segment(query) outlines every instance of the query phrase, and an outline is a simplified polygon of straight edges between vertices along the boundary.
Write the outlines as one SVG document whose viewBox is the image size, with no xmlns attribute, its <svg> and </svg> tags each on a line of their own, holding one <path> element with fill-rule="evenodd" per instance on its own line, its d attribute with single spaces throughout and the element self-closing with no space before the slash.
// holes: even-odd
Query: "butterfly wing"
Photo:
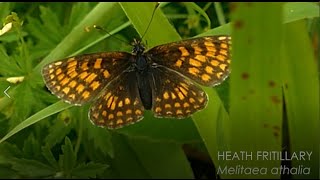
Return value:
<svg viewBox="0 0 320 180">
<path fill-rule="evenodd" d="M 90 109 L 89 116 L 92 122 L 97 125 L 107 127 L 111 129 L 119 128 L 126 125 L 134 123 L 142 119 L 143 117 L 144 108 L 139 96 L 136 75 L 134 71 L 128 72 L 126 71 L 114 80 L 104 89 L 103 93 L 93 104 Z"/>
<path fill-rule="evenodd" d="M 223 80 L 227 78 L 229 74 L 230 57 L 231 41 L 231 37 L 227 36 L 208 36 L 206 37 L 202 37 L 184 40 L 154 47 L 147 52 L 148 56 L 156 63 L 177 71 L 193 80 L 202 85 L 209 86 L 214 86 L 220 84 Z"/>
<path fill-rule="evenodd" d="M 63 100 L 69 103 L 79 105 L 83 104 L 90 101 L 96 97 L 101 91 L 111 80 L 120 75 L 123 71 L 129 67 L 130 59 L 132 56 L 131 54 L 124 52 L 112 52 L 110 53 L 99 53 L 84 55 L 77 56 L 64 59 L 45 65 L 42 70 L 42 74 L 46 85 L 51 92 Z"/>
<path fill-rule="evenodd" d="M 174 71 L 162 66 L 158 66 L 152 70 L 152 74 L 153 97 L 153 105 L 152 109 L 156 117 L 177 118 L 184 118 L 189 116 L 197 111 L 202 109 L 206 106 L 208 99 L 206 93 L 202 89 L 180 74 Z"/>
</svg>

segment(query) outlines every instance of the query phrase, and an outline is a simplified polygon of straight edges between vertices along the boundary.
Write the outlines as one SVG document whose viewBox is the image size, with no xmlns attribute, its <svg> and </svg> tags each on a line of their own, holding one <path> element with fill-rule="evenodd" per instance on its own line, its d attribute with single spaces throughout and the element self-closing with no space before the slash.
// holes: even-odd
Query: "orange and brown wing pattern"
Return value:
<svg viewBox="0 0 320 180">
<path fill-rule="evenodd" d="M 106 127 L 110 129 L 114 129 L 122 127 L 126 125 L 132 124 L 140 120 L 142 120 L 143 116 L 144 108 L 139 96 L 138 88 L 137 86 L 135 72 L 131 71 L 132 72 L 125 72 L 118 77 L 110 83 L 98 99 L 94 103 L 90 109 L 89 115 L 92 122 L 99 126 Z"/>
<path fill-rule="evenodd" d="M 116 77 L 122 73 L 125 69 L 129 67 L 129 60 L 132 56 L 131 54 L 123 52 L 115 52 L 111 53 L 99 53 L 77 56 L 64 59 L 45 65 L 42 70 L 42 74 L 46 85 L 51 92 L 63 100 L 67 102 L 72 104 L 79 105 L 83 104 L 94 99 L 107 84 Z"/>
<path fill-rule="evenodd" d="M 208 100 L 207 95 L 201 88 L 194 84 L 189 80 L 184 77 L 180 74 L 164 67 L 158 67 L 153 70 L 153 92 L 154 96 L 153 101 L 153 105 L 152 109 L 156 117 L 177 118 L 184 118 L 189 116 L 197 111 L 204 109 L 206 105 Z"/>
<path fill-rule="evenodd" d="M 179 72 L 195 81 L 201 85 L 210 86 L 214 86 L 219 84 L 228 77 L 229 73 L 229 69 L 231 54 L 230 56 L 231 44 L 231 36 L 205 36 L 207 37 L 202 37 L 185 40 L 180 41 L 154 47 L 155 48 L 150 49 L 147 53 L 155 63 L 162 65 Z"/>
</svg>

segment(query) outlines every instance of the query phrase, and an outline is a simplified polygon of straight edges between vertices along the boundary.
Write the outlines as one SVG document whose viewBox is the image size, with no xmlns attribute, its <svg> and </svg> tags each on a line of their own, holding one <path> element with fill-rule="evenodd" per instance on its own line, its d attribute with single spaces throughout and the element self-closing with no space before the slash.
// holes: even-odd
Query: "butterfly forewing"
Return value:
<svg viewBox="0 0 320 180">
<path fill-rule="evenodd" d="M 231 37 L 227 36 L 205 36 L 207 37 L 202 37 L 185 40 L 180 41 L 154 47 L 155 48 L 150 49 L 147 53 L 152 59 L 156 63 L 162 65 L 179 72 L 195 81 L 201 85 L 210 86 L 214 86 L 219 84 L 228 77 L 230 69 L 229 70 L 230 61 Z"/>
<path fill-rule="evenodd" d="M 189 116 L 195 112 L 202 109 L 206 106 L 207 102 L 207 96 L 205 92 L 199 87 L 178 73 L 171 70 L 167 68 L 161 66 L 153 69 L 153 90 L 154 92 L 153 105 L 152 109 L 156 117 L 184 118 Z"/>
<path fill-rule="evenodd" d="M 128 68 L 129 64 L 129 60 L 132 56 L 131 54 L 124 52 L 112 52 L 110 53 L 99 53 L 77 56 L 57 61 L 44 66 L 42 73 L 46 85 L 51 92 L 63 100 L 72 104 L 80 105 L 92 100 L 96 97 L 107 84 L 121 73 Z"/>
<path fill-rule="evenodd" d="M 103 92 L 99 98 L 95 101 L 90 109 L 90 114 L 89 116 L 92 122 L 97 125 L 107 127 L 111 129 L 119 128 L 125 125 L 131 124 L 136 122 L 142 119 L 143 117 L 144 108 L 139 96 L 136 77 L 134 71 L 129 72 L 125 72 L 111 82 Z"/>
</svg>

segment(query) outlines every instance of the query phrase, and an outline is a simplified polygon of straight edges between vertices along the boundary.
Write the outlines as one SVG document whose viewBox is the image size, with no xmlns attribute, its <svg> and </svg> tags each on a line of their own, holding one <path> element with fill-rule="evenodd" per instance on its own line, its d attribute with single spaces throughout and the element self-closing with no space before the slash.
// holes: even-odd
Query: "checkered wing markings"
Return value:
<svg viewBox="0 0 320 180">
<path fill-rule="evenodd" d="M 229 73 L 231 42 L 231 37 L 227 36 L 209 36 L 205 37 L 202 37 L 180 41 L 154 47 L 146 53 L 151 55 L 152 60 L 158 64 L 162 65 L 179 72 L 195 81 L 201 85 L 210 86 L 214 86 L 219 84 L 228 77 Z"/>
<path fill-rule="evenodd" d="M 189 116 L 195 112 L 202 109 L 206 106 L 208 100 L 207 95 L 201 88 L 194 84 L 186 78 L 180 74 L 169 69 L 164 67 L 159 67 L 154 69 L 153 70 L 153 88 L 154 92 L 153 105 L 152 109 L 156 117 L 161 117 L 184 118 Z"/>
<path fill-rule="evenodd" d="M 138 88 L 137 86 L 135 72 L 133 71 L 131 72 L 125 72 L 118 77 L 114 80 L 104 89 L 104 93 L 94 102 L 90 109 L 90 118 L 93 123 L 99 126 L 106 127 L 110 129 L 114 129 L 119 128 L 126 125 L 134 123 L 140 120 L 142 120 L 143 116 L 144 108 L 139 96 Z"/>
<path fill-rule="evenodd" d="M 132 58 L 131 54 L 123 52 L 114 52 L 112 53 L 98 53 L 78 56 L 60 60 L 49 64 L 43 67 L 42 73 L 46 85 L 51 92 L 63 100 L 72 104 L 80 105 L 85 103 L 94 99 L 107 84 L 125 70 L 129 65 L 130 58 Z"/>
</svg>

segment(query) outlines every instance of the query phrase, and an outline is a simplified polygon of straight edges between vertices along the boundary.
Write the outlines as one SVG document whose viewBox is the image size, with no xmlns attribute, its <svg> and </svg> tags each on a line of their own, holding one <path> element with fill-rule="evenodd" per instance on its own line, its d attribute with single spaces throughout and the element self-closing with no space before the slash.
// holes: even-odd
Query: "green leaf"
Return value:
<svg viewBox="0 0 320 180">
<path fill-rule="evenodd" d="M 10 158 L 15 157 L 19 158 L 23 156 L 23 154 L 21 150 L 16 146 L 18 145 L 7 143 L 9 142 L 5 142 L 1 144 L 0 145 L 0 164 L 8 164 L 10 162 Z"/>
<path fill-rule="evenodd" d="M 142 179 L 151 178 L 155 179 L 160 178 L 193 178 L 193 175 L 190 166 L 180 145 L 171 142 L 151 141 L 145 138 L 126 138 L 125 136 L 115 133 L 114 133 L 112 138 L 114 146 L 115 156 L 112 160 L 109 177 L 116 178 L 137 178 Z"/>
<path fill-rule="evenodd" d="M 43 23 L 44 27 L 42 30 L 45 34 L 46 33 L 47 38 L 51 39 L 51 41 L 55 42 L 59 42 L 63 37 L 63 33 L 62 33 L 61 29 L 56 27 L 61 27 L 61 25 L 58 18 L 56 13 L 55 13 L 49 8 L 42 6 L 40 6 L 40 17 Z M 50 36 L 47 35 L 50 34 Z"/>
<path fill-rule="evenodd" d="M 148 47 L 152 47 L 156 45 L 162 44 L 175 41 L 181 39 L 179 35 L 171 24 L 161 11 L 161 9 L 156 10 L 154 15 L 150 26 L 147 31 L 147 27 L 151 19 L 151 16 L 156 4 L 157 3 L 145 3 L 139 2 L 134 3 L 122 2 L 120 4 L 127 16 L 138 33 L 139 33 L 140 37 L 145 34 L 144 38 L 147 42 Z M 139 9 L 139 11 L 136 10 Z"/>
<path fill-rule="evenodd" d="M 319 111 L 320 107 L 319 102 L 319 61 L 315 58 L 306 26 L 305 21 L 302 20 L 286 24 L 285 29 L 285 33 L 283 47 L 284 58 L 282 62 L 282 71 L 284 87 L 284 91 L 288 126 L 289 132 L 290 148 L 290 152 L 312 152 L 311 160 L 307 161 L 292 160 L 292 167 L 297 168 L 301 166 L 310 168 L 310 174 L 296 174 L 292 177 L 296 179 L 315 179 L 319 178 L 319 140 L 320 134 Z"/>
<path fill-rule="evenodd" d="M 59 169 L 59 167 L 58 163 L 52 153 L 50 149 L 51 148 L 47 146 L 43 146 L 45 147 L 42 147 L 42 154 L 49 163 L 50 165 L 56 169 Z"/>
<path fill-rule="evenodd" d="M 104 35 L 101 37 L 97 38 L 90 43 L 89 43 L 85 46 L 72 54 L 71 56 L 73 56 L 79 54 L 84 51 L 90 48 L 92 49 L 94 49 L 90 47 L 94 47 L 99 50 L 97 50 L 94 52 L 101 51 L 101 48 L 98 43 L 103 41 L 105 40 L 107 41 L 105 41 L 108 47 L 106 48 L 109 49 L 111 50 L 109 51 L 119 51 L 120 48 L 123 48 L 123 45 L 115 43 L 117 41 L 112 41 L 112 39 L 105 39 L 109 37 L 117 36 L 117 33 L 122 30 L 126 28 L 130 25 L 131 25 L 129 21 L 128 21 L 117 27 L 108 33 Z"/>
<path fill-rule="evenodd" d="M 208 88 L 204 88 L 208 94 L 210 98 L 206 109 L 202 110 L 202 114 L 196 113 L 193 117 L 197 128 L 203 140 L 209 154 L 211 158 L 214 163 L 215 167 L 219 167 L 219 166 L 224 164 L 226 162 L 218 160 L 218 152 L 226 151 L 229 150 L 230 146 L 229 142 L 230 140 L 229 134 L 230 130 L 229 131 L 230 123 L 229 114 L 227 113 L 223 103 L 220 99 L 217 93 L 214 89 L 206 87 Z"/>
<path fill-rule="evenodd" d="M 114 157 L 114 152 L 111 140 L 111 135 L 109 131 L 103 128 L 101 128 L 92 124 L 88 118 L 84 118 L 86 119 L 83 119 L 87 132 L 86 131 L 88 139 L 93 141 L 93 143 L 94 149 L 98 149 L 105 155 L 109 155 L 110 157 Z"/>
<path fill-rule="evenodd" d="M 18 36 L 16 31 L 12 31 L 12 30 L 0 36 L 0 42 L 1 40 L 2 44 L 9 43 L 13 43 L 19 41 L 19 38 L 21 37 Z M 25 37 L 29 34 L 25 31 L 22 31 L 22 28 L 21 30 L 21 36 L 23 37 Z"/>
<path fill-rule="evenodd" d="M 17 171 L 18 174 L 24 176 L 36 178 L 42 178 L 51 176 L 55 174 L 55 170 L 49 166 L 46 165 L 41 162 L 34 160 L 25 159 L 21 159 L 13 158 L 10 163 L 11 165 L 12 163 L 12 169 L 16 171 Z"/>
<path fill-rule="evenodd" d="M 2 20 L 6 19 L 4 18 L 7 17 L 11 11 L 13 3 L 5 2 L 4 2 L 0 4 L 0 8 L 1 10 L 0 15 L 0 19 Z M 1 22 L 1 26 L 2 24 L 4 22 Z"/>
<path fill-rule="evenodd" d="M 8 77 L 16 75 L 21 73 L 22 74 L 21 68 L 18 66 L 15 60 L 12 56 L 8 56 L 7 51 L 7 50 L 1 43 L 0 45 L 0 75 L 5 76 L 3 77 Z"/>
<path fill-rule="evenodd" d="M 43 108 L 46 105 L 41 101 L 39 101 L 42 94 L 43 94 L 42 90 L 38 89 L 34 85 L 32 81 L 27 81 L 27 80 L 26 76 L 22 83 L 18 83 L 17 85 L 11 84 L 11 87 L 9 91 L 10 95 L 13 100 L 13 107 L 15 112 L 12 116 L 10 122 L 9 120 L 10 126 L 10 127 L 14 127 L 16 126 L 24 120 L 35 112 Z M 28 103 L 28 106 L 24 105 Z"/>
<path fill-rule="evenodd" d="M 221 5 L 221 2 L 214 2 L 214 5 L 218 20 L 220 25 L 222 25 L 226 23 L 225 17 L 225 13 L 224 15 L 222 7 Z"/>
<path fill-rule="evenodd" d="M 5 102 L 10 98 L 0 98 L 0 105 L 1 103 L 0 108 L 0 137 L 2 137 L 7 133 L 8 125 L 8 120 L 9 120 L 8 116 L 10 116 L 9 114 L 13 113 L 11 112 L 13 111 L 9 110 L 11 105 L 10 106 L 11 102 L 9 101 Z M 2 89 L 1 84 L 0 86 L 0 92 Z M 4 107 L 1 107 L 2 106 Z M 7 108 L 4 108 L 5 107 Z"/>
<path fill-rule="evenodd" d="M 308 18 L 320 17 L 319 16 L 320 8 L 318 3 L 314 2 L 287 2 L 286 4 L 285 2 L 283 14 L 284 16 L 284 23 L 287 23 L 303 19 Z"/>
<path fill-rule="evenodd" d="M 55 49 L 51 51 L 51 53 L 42 60 L 40 64 L 37 65 L 34 69 L 34 73 L 39 74 L 40 74 L 41 68 L 46 64 L 55 60 L 66 57 L 71 54 L 78 48 L 79 48 L 79 44 L 81 44 L 89 37 L 87 32 L 83 29 L 89 26 L 91 26 L 95 24 L 103 24 L 102 22 L 106 23 L 110 21 L 113 17 L 109 14 L 112 14 L 113 10 L 113 8 L 116 8 L 117 3 L 100 3 L 95 6 L 78 25 L 74 27 L 70 33 L 57 45 Z"/>
<path fill-rule="evenodd" d="M 68 28 L 66 29 L 70 30 L 68 29 L 72 30 L 72 28 L 76 26 L 90 11 L 92 9 L 91 7 L 92 3 L 86 2 L 76 2 L 78 3 L 74 3 L 71 9 L 70 18 L 69 16 Z"/>
<path fill-rule="evenodd" d="M 114 146 L 114 157 L 111 161 L 110 168 L 107 169 L 108 173 L 108 177 L 110 177 L 114 179 L 150 179 L 151 177 L 143 165 L 139 160 L 139 159 L 135 153 L 132 148 L 128 143 L 127 137 L 116 133 L 114 133 L 112 137 L 112 141 Z"/>
<path fill-rule="evenodd" d="M 196 37 L 217 35 L 231 35 L 231 23 L 226 23 L 228 24 L 225 24 L 221 26 L 211 29 L 201 34 L 196 36 Z"/>
<path fill-rule="evenodd" d="M 20 177 L 18 176 L 16 171 L 11 169 L 11 167 L 0 165 L 0 175 L 1 179 L 17 179 Z"/>
<path fill-rule="evenodd" d="M 107 165 L 99 163 L 90 162 L 86 164 L 83 164 L 85 163 L 80 164 L 72 170 L 72 177 L 81 178 L 97 178 L 97 176 L 103 173 L 108 167 Z"/>
<path fill-rule="evenodd" d="M 60 101 L 38 112 L 22 122 L 14 128 L 0 140 L 0 144 L 1 143 L 20 131 L 25 128 L 45 118 L 62 110 L 68 108 L 72 106 L 72 105 L 64 103 L 65 102 Z"/>
<path fill-rule="evenodd" d="M 191 118 L 180 119 L 166 118 L 155 118 L 152 112 L 145 112 L 144 117 L 141 121 L 135 124 L 121 128 L 115 131 L 127 135 L 131 137 L 143 137 L 156 140 L 163 141 L 173 141 L 179 143 L 184 143 L 198 141 L 202 141 L 197 131 Z"/>
<path fill-rule="evenodd" d="M 65 143 L 66 144 L 62 145 L 62 150 L 63 154 L 59 156 L 59 164 L 62 169 L 62 170 L 64 173 L 65 177 L 71 177 L 71 172 L 74 167 L 76 164 L 76 155 L 73 150 L 73 147 L 69 138 L 67 137 L 65 137 Z"/>
<path fill-rule="evenodd" d="M 49 127 L 49 132 L 45 139 L 46 146 L 50 147 L 50 148 L 62 141 L 70 131 L 72 128 L 73 127 L 69 124 L 70 125 L 66 125 L 62 119 L 58 118 L 54 121 L 54 123 L 53 125 Z M 68 108 L 67 110 L 61 112 L 61 113 L 68 112 Z"/>
<path fill-rule="evenodd" d="M 33 105 L 35 102 L 35 100 L 29 83 L 25 81 L 21 82 L 23 83 L 17 85 L 12 91 L 14 91 L 11 95 L 14 99 L 14 105 L 16 113 L 14 113 L 12 117 L 12 121 L 10 123 L 11 127 L 14 126 L 15 126 L 22 121 L 32 114 Z M 30 105 L 31 106 L 25 106 L 25 104 L 24 103 L 26 103 Z M 19 92 L 26 92 L 24 93 L 17 93 Z M 25 102 L 23 103 L 20 102 Z"/>
<path fill-rule="evenodd" d="M 233 24 L 232 45 L 233 60 L 231 64 L 232 73 L 230 81 L 230 127 L 230 150 L 233 152 L 243 151 L 256 153 L 258 151 L 281 151 L 281 131 L 275 136 L 275 131 L 272 127 L 281 128 L 282 120 L 282 86 L 280 62 L 281 62 L 281 42 L 283 38 L 283 25 L 282 21 L 283 17 L 283 3 L 245 3 L 233 3 L 234 9 L 232 13 Z M 281 166 L 281 161 L 274 159 L 267 161 L 260 161 L 255 157 L 249 161 L 230 161 L 226 162 L 228 166 L 236 167 L 238 165 L 245 167 L 265 167 L 268 169 Z M 260 173 L 254 176 L 256 178 L 279 178 L 281 174 L 272 173 L 269 171 L 264 174 Z M 249 176 L 244 173 L 237 173 L 235 174 L 222 174 L 222 176 L 235 178 L 252 177 L 253 175 Z M 225 166 L 219 167 L 224 168 Z"/>
<path fill-rule="evenodd" d="M 57 13 L 54 13 L 49 7 L 41 6 L 39 7 L 40 11 L 40 17 L 41 21 L 37 19 L 30 16 L 27 17 L 29 22 L 27 26 L 28 31 L 30 31 L 31 35 L 32 35 L 39 39 L 42 44 L 42 45 L 46 45 L 51 48 L 53 48 L 56 44 L 62 40 L 63 36 L 63 31 L 57 27 L 62 27 L 57 16 Z"/>
<path fill-rule="evenodd" d="M 166 178 L 173 179 L 193 179 L 193 173 L 189 163 L 180 145 L 175 143 L 169 143 L 149 141 L 143 138 L 130 138 L 128 142 L 132 148 L 132 149 L 141 163 L 152 179 L 168 179 Z"/>
<path fill-rule="evenodd" d="M 36 140 L 33 134 L 32 132 L 24 142 L 23 150 L 24 158 L 33 159 L 41 160 L 40 155 L 41 157 L 40 149 L 40 145 L 39 141 Z"/>
<path fill-rule="evenodd" d="M 34 46 L 36 47 L 30 47 L 30 50 L 34 51 L 35 54 L 47 55 L 46 54 L 51 51 L 50 50 L 54 48 L 58 42 L 53 41 L 52 39 L 47 36 L 51 36 L 46 32 L 48 31 L 44 31 L 45 27 L 44 26 L 39 19 L 29 16 L 27 18 L 28 22 L 25 26 L 30 35 L 38 39 L 38 43 Z M 34 57 L 38 57 L 40 56 L 42 59 L 42 56 L 39 55 L 34 55 L 33 53 L 29 56 Z"/>
<path fill-rule="evenodd" d="M 284 5 L 284 8 L 283 13 L 284 11 L 283 23 L 286 23 L 302 19 L 308 18 L 319 17 L 319 5 L 318 7 L 315 3 L 295 2 L 289 2 Z M 228 23 L 223 25 L 209 30 L 201 34 L 196 36 L 197 37 L 209 35 L 231 35 L 231 23 Z"/>
<path fill-rule="evenodd" d="M 207 25 L 207 29 L 210 29 L 211 27 L 211 22 L 208 16 L 204 10 L 195 3 L 193 2 L 186 2 L 185 5 L 190 7 L 199 12 L 199 14 L 200 14 L 205 18 Z"/>
</svg>

